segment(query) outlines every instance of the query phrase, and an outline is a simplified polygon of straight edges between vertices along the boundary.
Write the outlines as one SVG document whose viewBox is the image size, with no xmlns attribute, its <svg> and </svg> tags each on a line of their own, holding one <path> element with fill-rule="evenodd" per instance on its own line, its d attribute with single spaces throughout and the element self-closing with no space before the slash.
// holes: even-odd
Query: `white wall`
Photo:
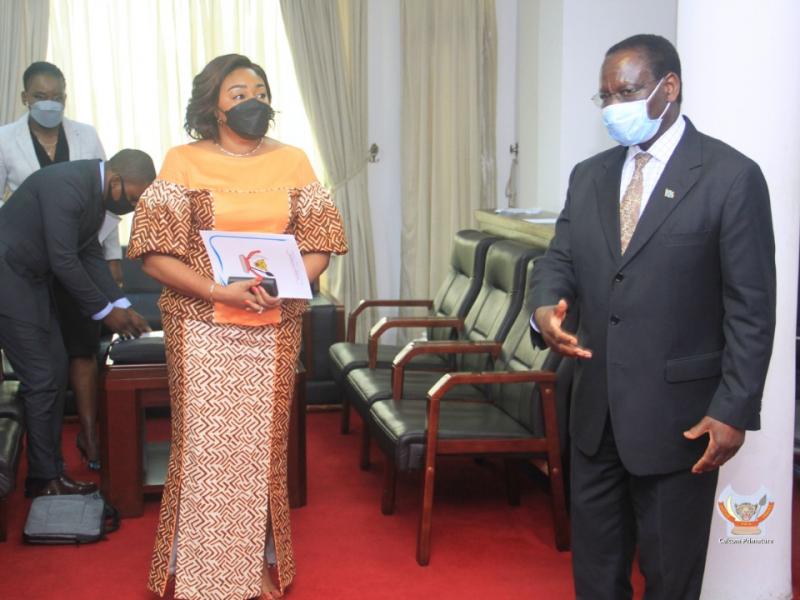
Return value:
<svg viewBox="0 0 800 600">
<path fill-rule="evenodd" d="M 539 92 L 539 81 L 548 81 L 551 89 L 560 90 L 561 54 L 561 1 L 543 2 L 536 0 L 524 0 L 518 4 L 517 27 L 517 138 L 519 142 L 518 188 L 517 205 L 523 207 L 537 206 L 535 199 L 543 195 L 537 188 L 540 184 L 539 171 L 546 171 L 546 165 L 539 162 L 558 164 L 558 101 L 548 104 L 550 96 Z M 549 150 L 540 156 L 540 138 L 550 140 Z M 550 114 L 553 122 L 540 121 L 539 115 Z M 542 52 L 539 47 L 554 49 L 549 52 Z"/>
<path fill-rule="evenodd" d="M 517 115 L 516 111 L 518 74 L 517 67 L 517 22 L 518 0 L 496 0 L 497 54 L 496 134 L 496 157 L 497 191 L 496 202 L 498 207 L 507 207 L 505 191 L 512 159 L 508 148 L 517 141 Z M 528 0 L 521 0 L 524 5 Z"/>
<path fill-rule="evenodd" d="M 564 27 L 563 7 L 561 1 L 542 0 L 533 4 L 539 4 L 537 27 L 538 31 L 535 60 L 529 62 L 537 65 L 536 78 L 530 83 L 536 96 L 535 109 L 531 116 L 535 127 L 526 136 L 534 141 L 536 148 L 536 166 L 530 175 L 533 179 L 534 186 L 531 193 L 521 190 L 519 205 L 546 208 L 557 203 L 563 195 L 560 191 L 561 148 L 566 142 L 562 136 L 562 92 L 565 66 Z M 525 56 L 519 55 L 520 64 L 528 64 Z M 520 107 L 526 106 L 520 99 Z M 521 170 L 526 167 L 520 164 Z"/>
<path fill-rule="evenodd" d="M 519 71 L 518 97 L 520 152 L 519 206 L 542 208 L 557 212 L 563 205 L 569 173 L 576 163 L 612 145 L 601 123 L 599 112 L 589 100 L 596 91 L 600 67 L 606 50 L 616 42 L 636 33 L 655 33 L 675 42 L 677 0 L 527 0 L 519 5 L 518 31 Z"/>
<path fill-rule="evenodd" d="M 379 162 L 368 164 L 368 177 L 371 215 L 373 227 L 377 294 L 379 298 L 399 298 L 401 199 L 401 112 L 402 76 L 400 14 L 400 0 L 370 0 L 368 8 L 368 94 L 369 102 L 368 134 L 370 143 L 377 143 L 379 147 Z"/>
</svg>

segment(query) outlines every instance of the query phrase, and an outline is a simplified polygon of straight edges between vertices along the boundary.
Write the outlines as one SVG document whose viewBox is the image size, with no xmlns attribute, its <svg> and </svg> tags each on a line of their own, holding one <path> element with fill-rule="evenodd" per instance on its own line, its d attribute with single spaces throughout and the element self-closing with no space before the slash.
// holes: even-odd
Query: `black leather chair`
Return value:
<svg viewBox="0 0 800 600">
<path fill-rule="evenodd" d="M 561 457 L 567 441 L 567 423 L 573 362 L 533 346 L 529 333 L 530 312 L 523 303 L 503 344 L 485 342 L 472 348 L 465 344 L 450 344 L 453 351 L 493 352 L 500 355 L 492 372 L 452 373 L 444 376 L 433 385 L 424 400 L 404 396 L 373 402 L 368 421 L 373 436 L 386 456 L 382 510 L 386 515 L 394 512 L 396 471 L 424 470 L 424 484 L 417 552 L 417 561 L 423 565 L 428 563 L 430 555 L 430 532 L 436 462 L 436 457 L 443 455 L 499 455 L 504 457 L 509 475 L 509 502 L 519 504 L 519 487 L 515 484 L 519 461 L 536 457 L 544 459 L 544 471 L 550 478 L 557 548 L 565 551 L 569 546 L 569 532 Z M 416 352 L 426 352 L 425 343 L 408 347 L 404 354 L 395 360 L 395 369 L 402 378 L 403 364 Z M 528 275 L 532 273 L 534 260 L 529 262 Z"/>
<path fill-rule="evenodd" d="M 162 289 L 162 285 L 143 272 L 140 260 L 132 260 L 127 257 L 127 247 L 123 247 L 122 271 L 123 283 L 123 291 L 125 295 L 132 303 L 132 308 L 144 317 L 152 329 L 157 330 L 162 329 L 161 313 L 158 307 L 158 302 Z"/>
<path fill-rule="evenodd" d="M 529 261 L 542 253 L 541 249 L 528 246 L 509 240 L 501 240 L 493 244 L 488 251 L 484 276 L 478 296 L 466 316 L 459 339 L 468 342 L 503 342 L 521 308 L 525 291 L 526 271 Z M 370 408 L 377 400 L 392 398 L 392 369 L 362 368 L 351 371 L 345 380 L 344 393 L 366 424 L 369 420 Z M 424 399 L 430 387 L 440 378 L 440 373 L 418 370 L 408 371 L 408 366 L 414 364 L 415 359 L 432 353 L 450 356 L 447 342 L 435 341 L 421 343 L 417 346 L 429 348 L 429 352 L 415 352 L 404 364 L 406 371 L 403 381 L 404 397 Z M 463 371 L 480 371 L 491 368 L 491 355 L 473 350 L 457 354 L 450 370 Z M 369 468 L 370 428 L 365 425 L 362 429 L 362 439 L 360 465 L 362 469 Z M 380 322 L 371 331 L 369 345 L 373 347 L 374 337 L 381 333 Z"/>
<path fill-rule="evenodd" d="M 302 334 L 302 343 L 300 359 L 305 368 L 305 405 L 325 405 L 341 403 L 340 389 L 335 380 L 328 351 L 332 345 L 342 342 L 345 336 L 344 327 L 344 307 L 326 296 L 315 292 L 313 297 L 309 302 L 309 310 L 303 315 Z"/>
<path fill-rule="evenodd" d="M 429 309 L 429 314 L 421 319 L 401 317 L 380 319 L 381 334 L 393 328 L 408 327 L 426 327 L 428 340 L 445 340 L 454 338 L 453 324 L 439 320 L 439 327 L 426 321 L 431 317 L 446 319 L 463 319 L 478 295 L 483 278 L 485 261 L 488 248 L 499 238 L 474 230 L 461 230 L 454 235 L 449 272 L 433 299 L 404 299 L 362 300 L 348 317 L 347 340 L 330 347 L 331 370 L 341 390 L 347 376 L 352 370 L 367 367 L 369 363 L 368 344 L 355 343 L 356 320 L 365 310 L 376 307 L 421 307 Z M 403 346 L 378 344 L 379 335 L 374 338 L 373 367 L 390 368 L 392 359 Z M 449 366 L 446 357 L 428 355 L 416 361 L 413 368 L 444 371 Z M 342 420 L 341 431 L 346 434 L 349 430 L 350 407 L 347 396 L 343 395 Z"/>
<path fill-rule="evenodd" d="M 24 410 L 22 401 L 18 396 L 19 381 L 1 381 L 0 386 L 0 541 L 5 541 L 7 537 L 7 524 L 8 518 L 7 507 L 8 497 L 15 490 L 17 472 L 21 452 L 24 429 Z"/>
<path fill-rule="evenodd" d="M 163 286 L 143 271 L 141 260 L 131 260 L 127 255 L 127 247 L 123 246 L 122 270 L 123 284 L 122 288 L 124 295 L 132 302 L 132 308 L 138 312 L 148 323 L 154 331 L 162 330 L 162 321 L 160 309 L 158 303 Z M 111 364 L 123 365 L 140 364 L 161 364 L 166 362 L 163 338 L 157 337 L 149 337 L 131 340 L 124 340 L 117 339 L 111 345 L 104 348 L 103 364 L 109 359 Z"/>
</svg>

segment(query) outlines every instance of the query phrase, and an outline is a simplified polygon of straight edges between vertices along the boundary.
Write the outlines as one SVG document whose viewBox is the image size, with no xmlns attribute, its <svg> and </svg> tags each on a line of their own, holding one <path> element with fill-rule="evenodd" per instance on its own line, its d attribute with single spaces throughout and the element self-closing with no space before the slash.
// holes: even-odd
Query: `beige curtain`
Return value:
<svg viewBox="0 0 800 600">
<path fill-rule="evenodd" d="M 25 109 L 21 102 L 20 95 L 23 86 L 22 77 L 24 71 L 31 62 L 45 60 L 48 41 L 49 0 L 0 0 L 0 92 L 0 125 L 11 122 L 21 115 Z"/>
<path fill-rule="evenodd" d="M 369 208 L 366 167 L 368 154 L 367 123 L 366 26 L 367 0 L 281 0 L 284 22 L 302 95 L 323 165 L 323 178 L 343 216 L 350 246 L 349 254 L 341 257 L 333 257 L 327 281 L 327 290 L 350 310 L 360 298 L 374 297 L 375 283 L 372 234 Z M 359 338 L 364 339 L 367 319 L 361 319 Z"/>
<path fill-rule="evenodd" d="M 495 180 L 496 29 L 494 0 L 402 0 L 403 82 L 402 116 L 403 128 L 402 151 L 403 168 L 402 181 L 403 206 L 401 296 L 409 298 L 430 298 L 443 280 L 449 259 L 451 240 L 457 230 L 475 226 L 474 211 L 479 208 L 491 208 L 496 205 Z"/>
</svg>

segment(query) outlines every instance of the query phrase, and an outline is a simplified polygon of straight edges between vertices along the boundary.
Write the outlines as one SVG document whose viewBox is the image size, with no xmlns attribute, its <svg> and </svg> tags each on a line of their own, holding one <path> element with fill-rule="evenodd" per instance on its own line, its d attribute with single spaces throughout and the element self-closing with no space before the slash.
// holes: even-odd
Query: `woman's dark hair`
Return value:
<svg viewBox="0 0 800 600">
<path fill-rule="evenodd" d="M 63 82 L 65 82 L 65 78 L 61 70 L 55 65 L 51 63 L 43 61 L 37 61 L 27 67 L 23 74 L 23 89 L 27 90 L 31 80 L 36 76 L 41 75 L 47 75 Z"/>
<path fill-rule="evenodd" d="M 267 101 L 271 102 L 271 92 L 266 74 L 260 66 L 252 62 L 248 57 L 237 54 L 230 54 L 217 57 L 210 61 L 198 75 L 193 79 L 192 94 L 187 107 L 184 128 L 191 138 L 219 140 L 219 130 L 215 110 L 217 109 L 220 89 L 223 81 L 230 73 L 237 69 L 244 68 L 252 69 L 264 82 L 266 86 Z"/>
</svg>

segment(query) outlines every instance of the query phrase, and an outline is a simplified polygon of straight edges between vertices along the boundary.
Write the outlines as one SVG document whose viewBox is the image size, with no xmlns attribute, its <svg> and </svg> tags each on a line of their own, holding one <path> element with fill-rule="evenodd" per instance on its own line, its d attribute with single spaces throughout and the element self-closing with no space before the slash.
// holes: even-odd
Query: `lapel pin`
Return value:
<svg viewBox="0 0 800 600">
<path fill-rule="evenodd" d="M 668 188 L 666 188 L 664 194 L 666 198 L 672 199 L 675 197 L 675 193 L 672 189 Z"/>
</svg>

